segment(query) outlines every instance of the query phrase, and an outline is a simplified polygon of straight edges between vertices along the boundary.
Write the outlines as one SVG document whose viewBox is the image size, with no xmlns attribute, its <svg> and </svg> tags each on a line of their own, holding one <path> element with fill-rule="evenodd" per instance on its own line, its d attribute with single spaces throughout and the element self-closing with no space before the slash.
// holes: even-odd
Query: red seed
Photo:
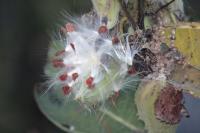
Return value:
<svg viewBox="0 0 200 133">
<path fill-rule="evenodd" d="M 86 83 L 88 87 L 89 88 L 93 88 L 94 87 L 93 80 L 94 82 L 94 78 L 93 77 L 89 77 L 86 81 Z"/>
<path fill-rule="evenodd" d="M 78 73 L 73 73 L 72 75 L 72 79 L 75 81 L 78 77 L 79 76 Z"/>
<path fill-rule="evenodd" d="M 113 36 L 112 39 L 112 44 L 118 44 L 120 42 L 118 37 L 117 36 Z"/>
<path fill-rule="evenodd" d="M 67 32 L 71 32 L 75 31 L 75 27 L 74 24 L 70 23 L 67 23 L 65 26 L 65 27 L 67 31 Z"/>
<path fill-rule="evenodd" d="M 55 54 L 55 56 L 59 56 L 64 54 L 65 52 L 65 50 L 60 50 L 62 51 L 57 51 Z"/>
<path fill-rule="evenodd" d="M 67 79 L 68 75 L 67 74 L 63 74 L 59 76 L 59 78 L 61 81 L 65 81 Z"/>
<path fill-rule="evenodd" d="M 128 74 L 130 74 L 131 75 L 136 73 L 136 71 L 134 67 L 132 65 L 128 70 Z"/>
<path fill-rule="evenodd" d="M 71 87 L 70 87 L 67 85 L 62 88 L 64 95 L 68 95 L 71 91 Z"/>
<path fill-rule="evenodd" d="M 109 32 L 108 31 L 108 30 L 106 26 L 100 26 L 98 30 L 99 35 L 100 34 Z"/>
<path fill-rule="evenodd" d="M 64 61 L 60 59 L 54 59 L 52 62 L 53 66 L 57 68 L 58 67 L 64 67 L 66 65 L 62 62 Z"/>
</svg>

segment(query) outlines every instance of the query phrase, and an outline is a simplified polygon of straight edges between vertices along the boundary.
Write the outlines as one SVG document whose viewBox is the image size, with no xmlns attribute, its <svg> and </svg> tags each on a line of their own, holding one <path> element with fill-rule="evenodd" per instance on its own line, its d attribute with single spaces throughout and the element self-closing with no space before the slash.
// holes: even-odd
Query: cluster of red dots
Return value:
<svg viewBox="0 0 200 133">
<path fill-rule="evenodd" d="M 87 84 L 88 89 L 93 89 L 95 85 L 94 84 L 94 78 L 90 76 L 91 77 L 89 77 L 85 80 L 86 86 Z M 62 90 L 64 94 L 65 95 L 71 94 L 69 93 L 72 91 L 72 87 L 68 86 L 70 85 L 66 85 L 62 87 Z M 65 73 L 66 74 L 62 74 L 58 77 L 60 81 L 64 82 L 65 81 L 68 79 L 68 75 Z M 74 80 L 75 81 L 78 77 L 79 76 L 78 73 L 73 73 L 71 76 L 72 80 Z"/>
<path fill-rule="evenodd" d="M 61 51 L 57 51 L 55 54 L 56 59 L 53 59 L 52 61 L 52 65 L 56 68 L 61 68 L 65 66 L 64 61 L 63 63 L 63 59 L 57 58 L 65 54 L 65 50 L 59 50 Z"/>
<path fill-rule="evenodd" d="M 73 73 L 70 77 L 67 73 L 63 73 L 57 78 L 62 82 L 63 82 L 70 78 L 74 81 L 79 77 L 78 73 Z M 75 25 L 71 23 L 67 23 L 64 27 L 60 28 L 66 33 L 73 32 L 75 31 Z M 57 68 L 61 68 L 65 66 L 68 67 L 64 64 L 63 59 L 55 59 L 52 61 L 52 65 Z M 94 77 L 90 76 L 85 80 L 85 83 L 88 88 L 89 89 L 93 89 L 95 86 L 94 81 Z M 99 27 L 98 31 L 99 35 L 103 36 L 108 34 L 109 31 L 106 25 L 103 25 Z M 68 85 L 66 85 L 62 87 L 62 92 L 63 90 L 64 95 L 67 95 L 71 93 L 72 89 L 73 88 Z M 117 35 L 114 35 L 112 38 L 112 44 L 115 45 L 119 44 L 120 42 L 120 41 Z M 56 58 L 61 57 L 67 52 L 64 50 L 60 50 L 55 53 Z M 136 72 L 134 68 L 135 67 L 130 67 L 128 71 L 128 74 L 135 74 Z M 73 43 L 69 43 L 74 52 L 75 50 L 75 45 Z M 114 95 L 118 97 L 119 93 L 117 91 Z"/>
<path fill-rule="evenodd" d="M 99 35 L 103 36 L 101 37 L 106 37 L 109 31 L 107 27 L 108 26 L 103 25 L 99 27 L 98 31 Z M 120 41 L 118 37 L 119 36 L 114 35 L 112 38 L 112 44 L 115 45 L 119 43 Z"/>
<path fill-rule="evenodd" d="M 64 27 L 61 27 L 61 31 L 65 33 L 74 32 L 75 30 L 75 25 L 71 23 L 67 23 Z M 65 65 L 62 59 L 54 59 L 52 62 L 53 66 L 57 68 L 59 67 L 60 68 L 64 67 Z M 67 95 L 71 93 L 72 89 L 73 88 L 68 85 L 66 85 L 62 87 L 62 92 L 63 90 L 64 95 Z M 63 82 L 67 80 L 68 78 L 68 74 L 66 73 L 62 74 L 61 74 L 58 79 Z M 57 57 L 63 55 L 65 52 L 65 50 L 62 50 L 55 53 L 56 58 Z M 78 73 L 73 73 L 71 76 L 72 80 L 74 80 L 75 81 L 78 77 L 79 76 Z M 70 43 L 71 48 L 75 51 L 75 47 L 73 43 Z"/>
<path fill-rule="evenodd" d="M 58 68 L 56 67 L 60 67 L 59 68 L 66 66 L 63 62 L 63 60 L 61 59 L 54 59 L 52 62 L 54 67 Z M 93 84 L 94 78 L 90 76 L 90 77 L 87 78 L 85 82 L 88 88 L 89 89 L 95 88 L 94 87 L 94 82 Z M 68 86 L 70 85 L 67 85 L 63 86 L 62 90 L 64 94 L 65 95 L 71 94 L 69 93 L 72 91 L 72 87 Z M 69 77 L 70 76 L 66 73 L 61 74 L 58 78 L 61 82 L 62 82 L 66 81 Z M 79 77 L 78 73 L 74 72 L 76 73 L 74 73 L 71 75 L 71 79 L 74 81 Z M 61 50 L 63 51 L 60 51 L 56 52 L 55 56 L 59 56 L 63 54 L 64 54 L 65 51 Z"/>
<path fill-rule="evenodd" d="M 68 85 L 66 85 L 62 87 L 62 92 L 63 90 L 64 95 L 67 95 L 71 93 L 72 89 L 73 88 Z M 70 78 L 67 73 L 63 73 L 65 74 L 61 74 L 58 78 L 61 82 L 63 82 L 67 80 L 69 78 Z M 78 77 L 79 76 L 78 73 L 74 73 L 71 75 L 71 79 L 75 81 Z"/>
</svg>

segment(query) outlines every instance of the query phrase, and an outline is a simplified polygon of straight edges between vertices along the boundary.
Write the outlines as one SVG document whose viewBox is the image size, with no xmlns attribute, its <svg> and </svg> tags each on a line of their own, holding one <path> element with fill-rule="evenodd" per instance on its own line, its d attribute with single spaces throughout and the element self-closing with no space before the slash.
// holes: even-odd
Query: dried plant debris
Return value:
<svg viewBox="0 0 200 133">
<path fill-rule="evenodd" d="M 169 84 L 167 86 L 162 89 L 158 97 L 155 102 L 155 112 L 156 118 L 166 123 L 171 124 L 175 124 L 179 123 L 181 119 L 183 114 L 181 113 L 186 112 L 183 103 L 183 94 L 182 90 L 176 89 L 173 85 Z"/>
</svg>

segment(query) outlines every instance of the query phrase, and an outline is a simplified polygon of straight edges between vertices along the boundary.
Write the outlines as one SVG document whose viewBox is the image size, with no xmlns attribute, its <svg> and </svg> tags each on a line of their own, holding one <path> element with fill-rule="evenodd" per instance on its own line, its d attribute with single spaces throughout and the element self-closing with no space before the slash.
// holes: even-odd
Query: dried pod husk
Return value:
<svg viewBox="0 0 200 133">
<path fill-rule="evenodd" d="M 171 125 L 164 122 L 162 122 L 156 118 L 155 111 L 155 103 L 159 96 L 161 92 L 161 91 L 165 86 L 166 85 L 164 81 L 143 81 L 139 86 L 138 90 L 136 91 L 135 98 L 135 102 L 137 106 L 139 118 L 144 121 L 145 125 L 145 129 L 149 132 L 147 133 L 174 133 L 176 132 L 177 124 L 175 124 Z"/>
<path fill-rule="evenodd" d="M 180 121 L 182 117 L 182 110 L 184 109 L 183 100 L 183 92 L 180 90 L 176 88 L 172 85 L 171 84 L 167 84 L 161 91 L 158 97 L 155 102 L 155 112 L 156 118 L 168 124 L 178 124 Z"/>
</svg>

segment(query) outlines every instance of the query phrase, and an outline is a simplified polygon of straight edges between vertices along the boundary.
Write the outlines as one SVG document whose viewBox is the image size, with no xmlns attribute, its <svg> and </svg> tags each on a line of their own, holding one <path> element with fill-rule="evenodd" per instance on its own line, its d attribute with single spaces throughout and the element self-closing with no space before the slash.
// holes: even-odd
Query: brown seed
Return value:
<svg viewBox="0 0 200 133">
<path fill-rule="evenodd" d="M 182 91 L 179 90 L 174 87 L 173 85 L 169 84 L 167 86 L 162 89 L 159 96 L 155 102 L 155 112 L 156 118 L 166 123 L 171 124 L 176 124 L 180 121 L 182 117 L 182 113 L 181 112 L 184 106 L 182 103 L 183 101 L 183 95 Z"/>
</svg>

